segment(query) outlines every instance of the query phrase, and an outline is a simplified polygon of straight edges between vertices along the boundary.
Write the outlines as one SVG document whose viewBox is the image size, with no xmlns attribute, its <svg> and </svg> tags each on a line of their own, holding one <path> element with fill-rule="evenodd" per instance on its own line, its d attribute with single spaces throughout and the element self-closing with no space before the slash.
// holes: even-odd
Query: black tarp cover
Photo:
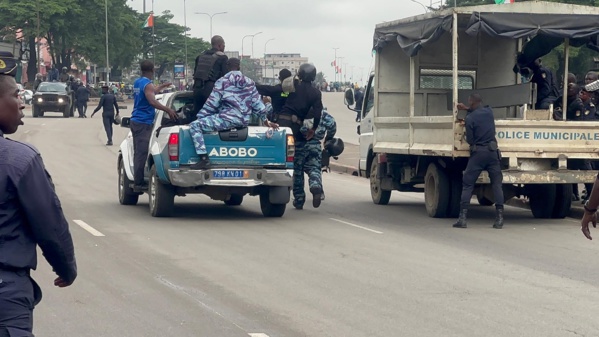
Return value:
<svg viewBox="0 0 599 337">
<path fill-rule="evenodd" d="M 453 20 L 451 15 L 436 17 L 419 21 L 416 21 L 389 28 L 382 28 L 375 30 L 374 43 L 374 50 L 381 50 L 388 42 L 396 40 L 405 53 L 411 56 L 416 56 L 421 48 L 435 41 L 445 32 L 450 30 Z"/>
</svg>

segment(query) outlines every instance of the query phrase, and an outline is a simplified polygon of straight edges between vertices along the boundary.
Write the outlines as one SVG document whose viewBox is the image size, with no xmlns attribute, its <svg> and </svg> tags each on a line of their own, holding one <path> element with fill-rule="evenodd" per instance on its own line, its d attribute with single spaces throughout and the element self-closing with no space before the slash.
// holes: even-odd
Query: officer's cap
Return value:
<svg viewBox="0 0 599 337">
<path fill-rule="evenodd" d="M 12 53 L 8 52 L 4 52 L 0 51 L 0 75 L 6 75 L 10 76 L 15 77 L 17 72 L 17 61 L 14 57 Z"/>
</svg>

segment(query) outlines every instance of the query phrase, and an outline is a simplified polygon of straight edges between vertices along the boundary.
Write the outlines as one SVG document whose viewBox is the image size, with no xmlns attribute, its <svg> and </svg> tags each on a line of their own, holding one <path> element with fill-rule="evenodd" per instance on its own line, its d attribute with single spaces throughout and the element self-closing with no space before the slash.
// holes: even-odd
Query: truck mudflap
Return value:
<svg viewBox="0 0 599 337">
<path fill-rule="evenodd" d="M 564 170 L 534 171 L 523 171 L 503 170 L 503 184 L 568 184 L 589 183 L 593 183 L 597 176 L 597 171 Z M 483 171 L 479 177 L 477 183 L 482 184 L 486 184 L 491 183 L 487 172 Z"/>
<path fill-rule="evenodd" d="M 293 184 L 293 170 L 289 169 L 263 169 L 259 168 L 245 169 L 220 169 L 216 168 L 207 170 L 173 169 L 169 169 L 168 174 L 172 185 L 180 187 L 215 186 L 244 187 L 252 187 L 261 185 L 268 186 L 278 186 L 291 187 Z M 232 172 L 235 174 L 223 174 L 223 172 Z"/>
</svg>

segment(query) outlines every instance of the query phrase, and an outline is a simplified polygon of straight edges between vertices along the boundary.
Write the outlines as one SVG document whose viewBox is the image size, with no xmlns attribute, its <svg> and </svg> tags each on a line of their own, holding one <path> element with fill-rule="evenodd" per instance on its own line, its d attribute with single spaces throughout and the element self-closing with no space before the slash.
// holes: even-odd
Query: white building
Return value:
<svg viewBox="0 0 599 337">
<path fill-rule="evenodd" d="M 296 74 L 301 64 L 308 63 L 308 57 L 303 57 L 298 53 L 283 53 L 281 54 L 266 54 L 265 57 L 260 59 L 260 65 L 262 68 L 262 82 L 265 84 L 272 84 L 277 83 L 279 72 L 283 69 L 289 69 L 294 76 Z"/>
</svg>

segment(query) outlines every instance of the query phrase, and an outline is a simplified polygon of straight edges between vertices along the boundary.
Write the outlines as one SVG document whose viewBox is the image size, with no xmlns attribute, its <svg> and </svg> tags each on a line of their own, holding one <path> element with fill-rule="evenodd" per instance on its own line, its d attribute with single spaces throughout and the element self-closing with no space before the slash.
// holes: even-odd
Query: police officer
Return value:
<svg viewBox="0 0 599 337">
<path fill-rule="evenodd" d="M 17 69 L 16 62 L 12 54 L 0 51 L 0 202 L 1 206 L 0 211 L 0 337 L 19 336 L 32 336 L 33 308 L 41 301 L 41 289 L 30 276 L 30 270 L 37 267 L 36 245 L 40 246 L 44 256 L 58 276 L 54 282 L 55 286 L 66 287 L 72 284 L 77 275 L 73 244 L 68 224 L 63 214 L 60 203 L 40 155 L 32 146 L 5 138 L 4 135 L 13 134 L 23 122 L 23 105 L 18 96 L 18 88 L 14 78 Z"/>
<path fill-rule="evenodd" d="M 469 107 L 462 103 L 458 104 L 458 109 L 468 111 L 465 121 L 466 135 L 468 144 L 470 145 L 470 157 L 465 171 L 463 175 L 463 182 L 461 198 L 461 207 L 458 221 L 452 226 L 456 228 L 467 228 L 467 213 L 475 184 L 480 174 L 483 170 L 487 171 L 491 180 L 492 188 L 495 200 L 496 212 L 495 222 L 492 228 L 501 229 L 503 226 L 503 208 L 504 198 L 502 188 L 502 175 L 500 163 L 500 153 L 495 136 L 495 125 L 493 111 L 487 106 L 482 106 L 482 100 L 479 94 L 473 93 L 469 98 Z"/>
<path fill-rule="evenodd" d="M 324 154 L 321 143 L 323 139 L 327 142 L 332 140 L 336 133 L 336 122 L 332 115 L 328 114 L 325 107 L 322 112 L 320 123 L 313 136 L 310 140 L 307 140 L 303 151 L 298 155 L 305 156 L 299 159 L 297 152 L 295 158 L 297 161 L 297 170 L 301 170 L 308 175 L 310 190 L 320 190 L 322 191 L 320 200 L 324 200 L 324 193 L 322 183 L 322 174 L 323 158 Z M 304 174 L 298 175 L 294 175 L 293 193 L 294 197 L 293 205 L 296 209 L 301 210 L 305 202 L 304 179 Z M 302 134 L 306 135 L 311 128 L 312 130 L 314 110 L 311 109 L 300 130 Z M 319 207 L 315 205 L 313 199 L 313 207 Z"/>
<path fill-rule="evenodd" d="M 96 109 L 94 111 L 91 115 L 92 119 L 96 112 L 103 108 L 102 116 L 104 128 L 107 136 L 107 146 L 112 146 L 113 124 L 115 121 L 115 109 L 117 117 L 119 114 L 119 109 L 115 95 L 109 91 L 109 86 L 102 86 L 103 94 Z"/>
<path fill-rule="evenodd" d="M 321 121 L 322 112 L 323 108 L 321 92 L 311 84 L 316 79 L 316 68 L 311 64 L 306 63 L 300 66 L 298 72 L 299 81 L 294 83 L 294 92 L 290 93 L 282 110 L 278 117 L 278 122 L 281 127 L 291 127 L 295 140 L 294 181 L 298 182 L 303 181 L 303 176 L 304 172 L 303 168 L 308 157 L 307 153 L 308 149 L 306 146 L 308 141 L 312 139 Z M 320 206 L 322 194 L 322 187 L 315 183 L 310 185 L 310 191 L 313 196 L 313 207 L 317 208 Z M 314 112 L 314 119 L 312 127 L 306 131 L 305 135 L 301 133 L 300 129 L 311 108 Z M 297 203 L 303 204 L 304 200 L 298 200 Z M 294 186 L 294 190 L 299 189 L 299 186 Z M 318 174 L 321 175 L 320 170 Z"/>
<path fill-rule="evenodd" d="M 290 92 L 283 89 L 283 82 L 287 79 L 292 77 L 292 73 L 287 69 L 282 69 L 279 73 L 279 81 L 282 82 L 274 86 L 268 85 L 255 85 L 260 95 L 267 96 L 271 98 L 272 109 L 273 109 L 272 113 L 274 117 L 272 120 L 276 122 L 277 121 L 276 117 L 281 111 L 285 104 Z"/>
<path fill-rule="evenodd" d="M 553 73 L 549 68 L 545 68 L 542 64 L 541 59 L 537 59 L 531 64 L 530 69 L 534 72 L 531 81 L 537 85 L 537 97 L 535 109 L 549 109 L 550 105 L 553 104 L 559 95 L 559 92 L 556 79 Z"/>
<path fill-rule="evenodd" d="M 214 83 L 228 72 L 226 63 L 229 58 L 224 54 L 225 46 L 225 40 L 220 36 L 217 35 L 212 37 L 211 41 L 212 49 L 206 51 L 195 59 L 194 74 L 194 109 L 196 113 L 202 108 L 210 95 L 214 86 Z"/>
</svg>

